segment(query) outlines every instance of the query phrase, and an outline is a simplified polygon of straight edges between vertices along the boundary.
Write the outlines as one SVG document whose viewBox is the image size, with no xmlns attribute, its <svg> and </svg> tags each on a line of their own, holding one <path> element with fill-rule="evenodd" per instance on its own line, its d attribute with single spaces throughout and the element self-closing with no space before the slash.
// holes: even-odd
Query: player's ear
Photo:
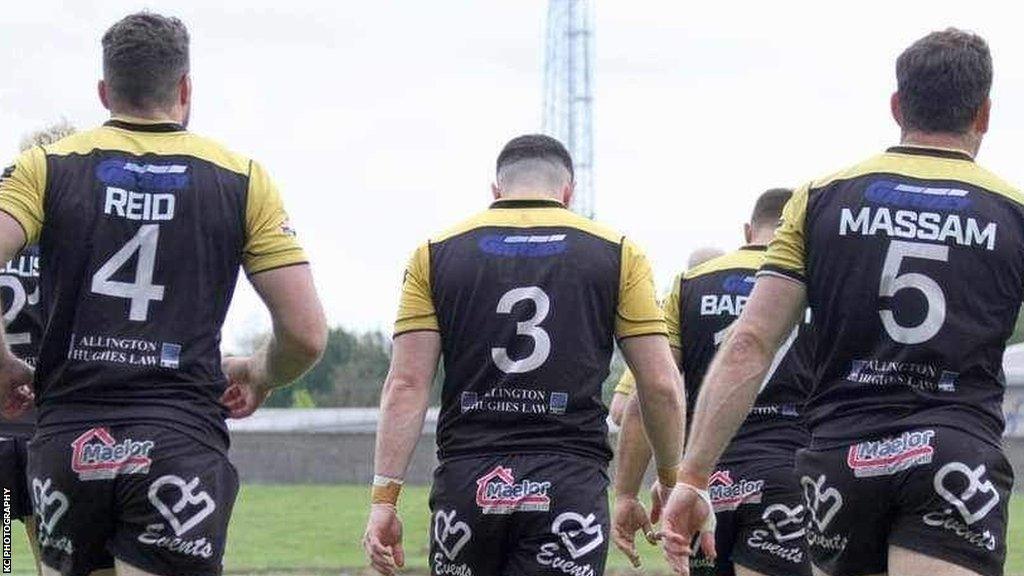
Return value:
<svg viewBox="0 0 1024 576">
<path fill-rule="evenodd" d="M 499 200 L 501 197 L 501 190 L 498 186 L 496 182 L 491 184 L 491 189 L 493 197 L 495 200 Z"/>
<path fill-rule="evenodd" d="M 179 96 L 179 104 L 184 108 L 189 108 L 192 92 L 192 84 L 189 74 L 184 74 L 179 80 L 178 84 Z"/>
<path fill-rule="evenodd" d="M 575 183 L 573 181 L 569 181 L 563 188 L 561 192 L 562 201 L 565 206 L 569 206 L 572 198 L 574 194 L 574 187 Z"/>
<path fill-rule="evenodd" d="M 745 243 L 749 245 L 752 243 L 752 239 L 753 229 L 749 223 L 746 223 L 743 225 L 744 229 L 744 233 Z"/>
<path fill-rule="evenodd" d="M 98 81 L 97 88 L 97 92 L 100 100 L 105 109 L 111 110 L 110 109 L 109 97 L 106 85 L 104 80 L 102 79 Z"/>
<path fill-rule="evenodd" d="M 903 126 L 903 119 L 899 101 L 899 92 L 895 92 L 891 95 L 890 102 L 890 107 L 892 116 L 896 123 L 902 128 Z"/>
<path fill-rule="evenodd" d="M 976 114 L 974 121 L 974 129 L 977 134 L 982 135 L 987 133 L 989 125 L 991 106 L 991 99 L 986 98 Z"/>
</svg>

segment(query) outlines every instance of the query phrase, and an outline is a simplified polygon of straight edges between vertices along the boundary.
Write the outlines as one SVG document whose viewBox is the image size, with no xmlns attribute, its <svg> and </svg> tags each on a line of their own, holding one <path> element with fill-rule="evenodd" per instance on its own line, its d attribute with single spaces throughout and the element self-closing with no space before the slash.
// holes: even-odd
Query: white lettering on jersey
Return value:
<svg viewBox="0 0 1024 576">
<path fill-rule="evenodd" d="M 106 197 L 103 210 L 106 214 L 137 221 L 165 221 L 173 219 L 175 208 L 175 196 L 170 193 L 148 193 L 132 191 L 110 186 L 106 190 Z"/>
<path fill-rule="evenodd" d="M 859 234 L 865 236 L 881 235 L 891 237 L 945 242 L 952 241 L 961 246 L 974 246 L 983 247 L 990 251 L 995 249 L 997 226 L 996 222 L 989 222 L 983 226 L 974 218 L 951 214 L 944 215 L 932 212 L 918 212 L 910 210 L 891 210 L 885 207 L 863 207 L 855 214 L 850 208 L 843 208 L 840 215 L 839 235 L 844 236 Z"/>
</svg>

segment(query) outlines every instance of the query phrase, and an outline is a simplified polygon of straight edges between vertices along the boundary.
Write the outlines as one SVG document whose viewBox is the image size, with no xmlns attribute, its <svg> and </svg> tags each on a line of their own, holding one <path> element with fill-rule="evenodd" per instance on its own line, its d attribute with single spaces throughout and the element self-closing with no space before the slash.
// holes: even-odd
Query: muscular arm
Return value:
<svg viewBox="0 0 1024 576">
<path fill-rule="evenodd" d="M 441 347 L 440 333 L 432 331 L 417 331 L 398 335 L 394 341 L 391 365 L 383 388 L 376 440 L 374 470 L 377 475 L 398 479 L 403 478 L 417 442 L 421 435 L 425 415 L 429 401 L 429 393 L 439 359 Z"/>
<path fill-rule="evenodd" d="M 620 344 L 623 354 L 636 379 L 637 389 L 636 395 L 644 428 L 659 469 L 675 468 L 681 455 L 685 424 L 685 404 L 682 379 L 673 360 L 667 339 L 659 334 L 623 339 Z"/>
<path fill-rule="evenodd" d="M 0 264 L 8 262 L 14 258 L 25 244 L 26 238 L 24 231 L 18 221 L 5 212 L 0 211 Z M 14 357 L 6 343 L 6 331 L 4 322 L 0 322 L 0 350 L 3 355 L 1 362 L 5 363 L 8 357 Z"/>
<path fill-rule="evenodd" d="M 649 442 L 644 433 L 644 426 L 636 393 L 628 396 L 622 411 L 616 458 L 615 485 L 616 496 L 636 496 L 639 491 L 652 454 Z M 674 346 L 671 350 L 675 365 L 680 364 L 681 352 Z M 685 402 L 684 404 L 684 430 L 685 428 Z"/>
<path fill-rule="evenodd" d="M 636 496 L 639 492 L 647 468 L 652 454 L 650 446 L 644 432 L 644 427 L 636 394 L 629 396 L 623 411 L 621 426 L 619 433 L 616 460 L 615 483 L 615 492 L 617 496 Z"/>
<path fill-rule="evenodd" d="M 779 347 L 800 319 L 805 307 L 805 287 L 794 281 L 769 275 L 761 275 L 758 279 L 756 286 L 742 313 L 715 358 L 704 380 L 694 413 L 690 442 L 680 470 L 680 480 L 704 489 L 717 461 L 753 406 L 763 380 Z"/>
<path fill-rule="evenodd" d="M 253 275 L 250 280 L 256 291 L 267 307 L 272 317 L 273 331 L 271 338 L 250 357 L 249 366 L 253 379 L 264 389 L 271 389 L 286 385 L 296 380 L 317 362 L 326 346 L 327 330 L 323 311 L 313 281 L 309 265 L 299 264 L 275 269 Z"/>
</svg>

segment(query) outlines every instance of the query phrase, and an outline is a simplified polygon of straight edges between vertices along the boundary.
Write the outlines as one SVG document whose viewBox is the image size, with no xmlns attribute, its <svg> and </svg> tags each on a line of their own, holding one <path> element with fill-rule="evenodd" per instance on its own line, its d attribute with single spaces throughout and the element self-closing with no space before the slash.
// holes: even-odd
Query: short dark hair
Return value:
<svg viewBox="0 0 1024 576">
<path fill-rule="evenodd" d="M 177 93 L 176 88 L 181 77 L 189 72 L 189 32 L 179 19 L 144 11 L 126 16 L 108 29 L 102 38 L 104 78 L 112 99 L 118 103 L 142 110 L 164 107 L 173 103 Z"/>
<path fill-rule="evenodd" d="M 546 160 L 555 162 L 565 167 L 568 171 L 571 179 L 574 178 L 573 162 L 570 154 L 563 144 L 555 138 L 541 134 L 529 134 L 515 137 L 507 143 L 499 154 L 496 163 L 496 173 L 501 171 L 503 167 L 524 160 Z"/>
<path fill-rule="evenodd" d="M 988 98 L 993 76 L 991 56 L 986 40 L 976 34 L 950 27 L 945 30 L 933 32 L 915 42 L 900 55 L 896 64 L 898 95 L 904 128 L 932 133 L 936 132 L 962 134 L 969 129 L 978 112 Z"/>
<path fill-rule="evenodd" d="M 758 228 L 766 225 L 777 226 L 781 218 L 784 207 L 792 196 L 794 190 L 787 188 L 772 188 L 762 193 L 758 198 L 756 202 L 752 213 L 750 222 L 753 227 Z"/>
</svg>

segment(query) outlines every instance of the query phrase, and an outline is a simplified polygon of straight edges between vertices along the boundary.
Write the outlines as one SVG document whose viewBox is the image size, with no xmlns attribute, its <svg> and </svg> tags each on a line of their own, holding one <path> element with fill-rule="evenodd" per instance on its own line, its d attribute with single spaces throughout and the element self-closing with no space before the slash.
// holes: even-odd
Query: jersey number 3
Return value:
<svg viewBox="0 0 1024 576">
<path fill-rule="evenodd" d="M 506 373 L 525 373 L 539 368 L 547 359 L 551 350 L 550 336 L 540 325 L 546 318 L 550 310 L 550 299 L 541 288 L 534 286 L 516 288 L 508 291 L 499 300 L 496 311 L 499 314 L 510 314 L 517 303 L 528 300 L 534 303 L 534 313 L 532 317 L 524 321 L 517 322 L 516 335 L 532 338 L 534 345 L 533 353 L 523 358 L 514 360 L 509 357 L 507 347 L 495 347 L 491 349 L 492 358 L 498 368 Z"/>
<path fill-rule="evenodd" d="M 144 321 L 148 320 L 149 303 L 154 300 L 163 301 L 165 286 L 152 284 L 160 229 L 158 224 L 147 224 L 141 226 L 136 234 L 93 274 L 91 284 L 91 291 L 97 294 L 130 300 L 129 320 L 134 321 Z M 138 254 L 133 282 L 124 282 L 110 279 L 125 266 L 136 253 Z"/>
</svg>

